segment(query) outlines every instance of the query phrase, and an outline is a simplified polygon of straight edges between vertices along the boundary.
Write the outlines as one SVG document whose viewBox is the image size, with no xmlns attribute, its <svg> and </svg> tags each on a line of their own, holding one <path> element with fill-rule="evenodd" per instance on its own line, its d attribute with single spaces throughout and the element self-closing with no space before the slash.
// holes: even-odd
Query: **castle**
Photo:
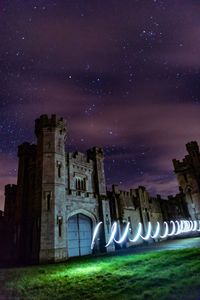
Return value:
<svg viewBox="0 0 200 300">
<path fill-rule="evenodd" d="M 66 121 L 55 114 L 50 117 L 43 115 L 35 121 L 35 132 L 37 139 L 37 144 L 24 143 L 18 147 L 18 156 L 19 160 L 17 185 L 5 185 L 5 207 L 0 216 L 0 227 L 1 239 L 0 256 L 2 260 L 24 263 L 39 263 L 65 260 L 70 257 L 92 254 L 91 246 L 92 234 L 96 224 L 101 221 L 104 223 L 99 241 L 95 244 L 94 252 L 113 251 L 118 247 L 129 247 L 131 243 L 125 243 L 121 245 L 111 245 L 105 250 L 104 244 L 108 241 L 112 222 L 117 221 L 122 231 L 126 223 L 130 221 L 131 229 L 141 222 L 145 228 L 148 222 L 166 221 L 180 219 L 200 219 L 200 154 L 197 142 L 191 142 L 186 145 L 189 154 L 181 161 L 173 160 L 174 168 L 180 187 L 180 193 L 175 196 L 169 196 L 168 199 L 163 199 L 159 196 L 151 197 L 143 186 L 127 191 L 120 191 L 117 185 L 113 185 L 111 191 L 107 191 L 104 170 L 104 155 L 102 149 L 95 147 L 84 153 L 76 152 L 68 154 L 65 150 L 65 142 L 67 131 Z"/>
</svg>

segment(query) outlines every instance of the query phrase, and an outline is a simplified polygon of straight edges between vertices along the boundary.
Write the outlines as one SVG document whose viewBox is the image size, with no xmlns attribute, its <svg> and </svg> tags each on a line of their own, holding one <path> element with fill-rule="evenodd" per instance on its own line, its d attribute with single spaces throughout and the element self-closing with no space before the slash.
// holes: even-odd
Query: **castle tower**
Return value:
<svg viewBox="0 0 200 300">
<path fill-rule="evenodd" d="M 5 186 L 5 199 L 4 212 L 4 216 L 8 217 L 9 218 L 13 218 L 16 210 L 16 200 L 17 186 L 14 184 L 9 184 Z"/>
<path fill-rule="evenodd" d="M 186 148 L 191 158 L 198 158 L 199 161 L 200 156 L 199 147 L 197 142 L 196 141 L 192 141 L 186 144 Z"/>
<path fill-rule="evenodd" d="M 179 185 L 185 196 L 186 201 L 188 209 L 191 219 L 200 219 L 200 154 L 198 145 L 196 141 L 193 141 L 185 145 L 189 155 L 186 155 L 184 159 L 181 161 L 173 159 L 174 170 L 176 174 Z"/>
<path fill-rule="evenodd" d="M 18 154 L 19 160 L 18 169 L 17 192 L 15 210 L 14 217 L 15 227 L 15 231 L 16 251 L 18 255 L 20 262 L 27 263 L 36 259 L 32 257 L 33 253 L 32 251 L 36 245 L 33 245 L 33 238 L 32 234 L 33 232 L 32 228 L 34 227 L 33 222 L 37 222 L 37 218 L 35 215 L 35 211 L 33 207 L 35 203 L 35 173 L 36 151 L 36 145 L 26 142 L 18 146 Z"/>
<path fill-rule="evenodd" d="M 99 213 L 100 221 L 102 221 L 104 225 L 104 229 L 102 232 L 101 238 L 102 242 L 102 245 L 100 245 L 100 249 L 105 252 L 105 245 L 108 241 L 110 235 L 111 223 L 111 218 L 109 201 L 107 197 L 106 184 L 104 169 L 104 155 L 103 150 L 102 148 L 92 147 L 94 148 L 88 150 L 87 153 L 88 155 L 88 159 L 91 159 L 94 163 L 94 182 L 95 192 L 97 197 L 99 201 Z M 110 245 L 107 249 L 107 251 L 114 251 L 114 245 Z"/>
<path fill-rule="evenodd" d="M 43 115 L 35 121 L 35 133 L 37 137 L 37 172 L 36 176 L 37 180 L 37 188 L 36 195 L 37 201 L 39 201 L 41 205 L 41 210 L 40 225 L 41 229 L 40 238 L 40 247 L 39 260 L 40 262 L 49 261 L 60 261 L 66 259 L 67 252 L 66 247 L 66 233 L 65 226 L 66 222 L 65 218 L 66 210 L 66 195 L 65 188 L 66 184 L 65 169 L 66 165 L 65 158 L 65 149 L 66 125 L 65 121 L 61 118 L 53 114 L 50 118 L 46 115 Z"/>
</svg>

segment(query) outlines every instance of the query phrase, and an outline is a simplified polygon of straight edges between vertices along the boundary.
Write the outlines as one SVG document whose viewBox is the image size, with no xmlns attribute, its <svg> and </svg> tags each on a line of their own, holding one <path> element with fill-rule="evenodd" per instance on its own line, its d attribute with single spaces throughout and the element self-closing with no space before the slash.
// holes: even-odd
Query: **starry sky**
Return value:
<svg viewBox="0 0 200 300">
<path fill-rule="evenodd" d="M 200 140 L 200 1 L 194 0 L 176 0 L 172 1 L 150 0 L 101 0 L 19 1 L 1 0 L 0 5 L 0 164 L 0 209 L 3 209 L 3 201 L 4 185 L 8 183 L 16 183 L 17 169 L 17 146 L 24 141 L 35 142 L 34 129 L 34 119 L 43 114 L 57 113 L 67 119 L 68 125 L 67 151 L 83 151 L 95 145 L 104 148 L 106 157 L 105 161 L 107 185 L 118 184 L 124 189 L 144 185 L 153 194 L 167 195 L 176 193 L 178 189 L 171 160 L 175 158 L 181 159 L 186 153 L 185 143 L 192 140 Z"/>
</svg>

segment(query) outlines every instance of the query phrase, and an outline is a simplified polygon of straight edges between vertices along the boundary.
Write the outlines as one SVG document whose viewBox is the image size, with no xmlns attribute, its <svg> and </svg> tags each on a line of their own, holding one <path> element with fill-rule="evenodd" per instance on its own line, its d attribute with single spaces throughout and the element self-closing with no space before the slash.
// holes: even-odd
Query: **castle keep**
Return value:
<svg viewBox="0 0 200 300">
<path fill-rule="evenodd" d="M 143 186 L 126 192 L 121 190 L 114 184 L 111 191 L 107 191 L 104 170 L 104 158 L 103 149 L 94 147 L 85 153 L 76 152 L 68 154 L 65 150 L 65 143 L 67 132 L 66 120 L 55 115 L 49 116 L 43 115 L 35 121 L 35 132 L 37 139 L 37 144 L 24 143 L 18 147 L 18 155 L 19 161 L 17 185 L 6 185 L 5 190 L 5 210 L 0 216 L 0 234 L 6 236 L 0 250 L 0 257 L 22 263 L 39 263 L 51 261 L 61 261 L 71 257 L 92 254 L 91 245 L 92 235 L 96 224 L 102 220 L 103 226 L 99 239 L 95 245 L 94 252 L 107 251 L 113 251 L 118 247 L 131 246 L 128 242 L 117 246 L 113 244 L 107 248 L 103 247 L 108 241 L 112 222 L 117 221 L 122 232 L 126 223 L 130 222 L 131 228 L 135 228 L 140 221 L 145 229 L 149 221 L 153 223 L 178 219 L 200 219 L 200 155 L 197 143 L 193 142 L 187 144 L 188 154 L 182 162 L 173 159 L 175 172 L 180 186 L 180 193 L 174 197 L 170 196 L 166 199 L 162 199 L 159 195 L 155 197 L 151 197 Z"/>
</svg>

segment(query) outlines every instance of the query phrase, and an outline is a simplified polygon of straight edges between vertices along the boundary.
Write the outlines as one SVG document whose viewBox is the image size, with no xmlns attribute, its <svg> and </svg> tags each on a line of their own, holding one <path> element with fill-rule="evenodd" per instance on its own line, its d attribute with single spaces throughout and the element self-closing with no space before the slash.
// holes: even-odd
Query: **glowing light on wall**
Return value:
<svg viewBox="0 0 200 300">
<path fill-rule="evenodd" d="M 144 236 L 140 235 L 143 240 L 145 240 L 145 241 L 150 239 L 151 235 L 152 228 L 151 223 L 152 222 L 148 222 L 148 227 L 146 236 Z"/>
<path fill-rule="evenodd" d="M 108 242 L 105 247 L 107 247 L 112 243 L 117 232 L 117 222 L 114 222 L 111 228 L 111 232 L 110 239 L 109 238 Z"/>
<path fill-rule="evenodd" d="M 140 238 L 142 230 L 142 225 L 143 224 L 139 223 L 138 229 L 136 234 L 134 238 L 132 239 L 129 238 L 129 241 L 133 243 L 135 242 Z"/>
<path fill-rule="evenodd" d="M 158 222 L 157 221 L 157 225 L 155 233 L 152 235 L 151 236 L 152 239 L 156 239 L 159 235 L 160 231 L 160 223 Z"/>
<path fill-rule="evenodd" d="M 127 236 L 129 231 L 130 223 L 128 222 L 125 229 L 123 235 L 122 233 L 122 237 L 118 240 L 117 241 L 114 237 L 114 241 L 119 244 L 123 243 Z"/>
<path fill-rule="evenodd" d="M 200 232 L 200 220 L 199 223 L 199 229 L 196 231 Z"/>
<path fill-rule="evenodd" d="M 146 234 L 144 234 L 145 230 L 140 222 L 138 223 L 138 227 L 136 231 L 134 236 L 130 237 L 130 222 L 127 223 L 124 230 L 119 239 L 116 239 L 116 235 L 119 235 L 120 232 L 118 228 L 117 222 L 114 222 L 111 228 L 111 233 L 107 243 L 105 246 L 106 248 L 114 242 L 121 245 L 124 241 L 128 241 L 132 243 L 137 242 L 140 238 L 146 241 L 157 238 L 164 239 L 168 237 L 177 236 L 184 233 L 189 233 L 200 232 L 200 220 L 196 221 L 196 220 L 192 221 L 184 220 L 176 221 L 164 222 L 161 230 L 160 222 L 157 222 L 156 229 L 153 234 L 152 226 L 151 222 L 148 222 L 147 227 Z M 93 249 L 98 233 L 103 222 L 99 222 L 95 228 L 94 231 L 91 245 L 91 249 Z"/>
<path fill-rule="evenodd" d="M 178 221 L 175 221 L 175 222 L 177 225 L 177 233 L 176 231 L 175 235 L 179 235 L 181 232 L 181 230 L 180 225 Z"/>
<path fill-rule="evenodd" d="M 101 225 L 102 223 L 103 225 L 103 222 L 99 222 L 95 228 L 93 235 L 91 246 L 91 249 L 93 249 L 96 237 L 97 237 L 98 232 Z"/>
<path fill-rule="evenodd" d="M 169 228 L 167 222 L 162 223 L 165 225 L 165 233 L 162 235 L 160 235 L 160 239 L 161 238 L 164 239 L 162 238 L 167 238 L 167 237 L 169 233 Z"/>
<path fill-rule="evenodd" d="M 170 224 L 172 224 L 172 229 L 171 233 L 168 234 L 168 236 L 173 236 L 174 235 L 176 231 L 176 227 L 174 221 L 170 221 Z"/>
</svg>

